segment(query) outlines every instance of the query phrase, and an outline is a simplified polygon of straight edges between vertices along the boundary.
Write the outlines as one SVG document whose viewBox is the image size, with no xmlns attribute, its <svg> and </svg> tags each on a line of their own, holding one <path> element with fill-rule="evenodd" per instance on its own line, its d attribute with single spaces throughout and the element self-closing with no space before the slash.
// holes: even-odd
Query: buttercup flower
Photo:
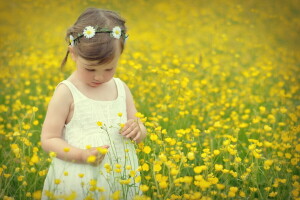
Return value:
<svg viewBox="0 0 300 200">
<path fill-rule="evenodd" d="M 117 39 L 119 39 L 121 35 L 121 28 L 119 26 L 115 26 L 112 30 L 112 36 Z"/>
<path fill-rule="evenodd" d="M 96 160 L 96 156 L 92 155 L 88 157 L 87 160 L 88 163 L 94 163 Z"/>
<path fill-rule="evenodd" d="M 103 123 L 99 121 L 98 120 L 97 125 L 101 127 L 103 124 Z"/>
<path fill-rule="evenodd" d="M 94 36 L 96 32 L 95 28 L 91 26 L 88 26 L 84 28 L 83 34 L 85 37 L 89 39 L 90 38 L 94 37 Z"/>
<path fill-rule="evenodd" d="M 69 41 L 71 46 L 74 46 L 74 38 L 71 34 L 69 37 Z"/>
</svg>

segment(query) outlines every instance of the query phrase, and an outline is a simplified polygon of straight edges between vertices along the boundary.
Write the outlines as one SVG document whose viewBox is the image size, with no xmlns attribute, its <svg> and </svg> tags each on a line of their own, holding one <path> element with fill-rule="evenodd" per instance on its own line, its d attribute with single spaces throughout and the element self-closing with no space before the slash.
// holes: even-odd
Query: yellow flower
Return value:
<svg viewBox="0 0 300 200">
<path fill-rule="evenodd" d="M 117 116 L 122 117 L 123 113 L 122 114 L 121 112 L 117 114 L 119 115 Z"/>
<path fill-rule="evenodd" d="M 97 150 L 103 155 L 104 155 L 109 151 L 107 150 L 109 149 L 105 148 L 98 147 Z"/>
<path fill-rule="evenodd" d="M 187 157 L 189 160 L 194 160 L 195 159 L 195 155 L 194 152 L 188 152 Z"/>
<path fill-rule="evenodd" d="M 104 169 L 105 168 L 107 173 L 110 173 L 112 170 L 111 166 L 109 165 L 111 164 L 105 163 L 104 165 Z"/>
<path fill-rule="evenodd" d="M 219 155 L 220 153 L 220 151 L 219 150 L 215 150 L 213 151 L 214 155 Z"/>
<path fill-rule="evenodd" d="M 131 170 L 129 174 L 132 178 L 133 177 L 136 175 L 136 171 L 132 170 Z"/>
<path fill-rule="evenodd" d="M 160 164 L 154 164 L 153 169 L 155 172 L 159 172 L 162 168 Z"/>
<path fill-rule="evenodd" d="M 240 157 L 236 157 L 235 160 L 236 163 L 240 163 L 242 159 Z"/>
<path fill-rule="evenodd" d="M 271 192 L 269 195 L 269 197 L 273 197 L 277 196 L 278 193 L 276 192 Z"/>
<path fill-rule="evenodd" d="M 146 185 L 140 185 L 140 190 L 143 192 L 145 192 L 149 190 L 149 187 Z"/>
<path fill-rule="evenodd" d="M 235 197 L 236 193 L 235 193 L 231 191 L 228 192 L 228 197 Z"/>
<path fill-rule="evenodd" d="M 64 152 L 69 152 L 70 150 L 70 148 L 66 147 L 62 150 L 64 150 Z"/>
<path fill-rule="evenodd" d="M 31 158 L 31 160 L 30 161 L 35 164 L 39 162 L 39 158 L 35 153 Z"/>
<path fill-rule="evenodd" d="M 223 169 L 223 165 L 217 164 L 215 164 L 215 170 L 218 171 L 222 171 Z"/>
<path fill-rule="evenodd" d="M 135 176 L 135 183 L 140 183 L 141 181 L 141 176 L 137 176 L 136 178 Z"/>
<path fill-rule="evenodd" d="M 41 199 L 42 193 L 42 191 L 40 190 L 33 192 L 32 196 L 34 200 L 35 199 Z"/>
<path fill-rule="evenodd" d="M 56 157 L 56 153 L 54 152 L 50 152 L 49 155 L 51 157 Z"/>
<path fill-rule="evenodd" d="M 228 189 L 232 192 L 236 193 L 238 190 L 238 188 L 236 187 L 231 187 Z"/>
<path fill-rule="evenodd" d="M 219 181 L 219 179 L 215 177 L 210 177 L 212 178 L 208 178 L 208 181 L 212 184 L 217 184 Z"/>
<path fill-rule="evenodd" d="M 241 197 L 246 197 L 246 193 L 242 191 L 240 191 L 239 194 Z"/>
<path fill-rule="evenodd" d="M 17 180 L 19 181 L 23 181 L 24 177 L 25 176 L 18 176 Z"/>
<path fill-rule="evenodd" d="M 266 110 L 267 109 L 263 106 L 260 106 L 259 109 L 261 114 L 264 114 Z"/>
<path fill-rule="evenodd" d="M 291 164 L 295 166 L 298 164 L 299 160 L 299 158 L 292 158 L 291 160 Z"/>
<path fill-rule="evenodd" d="M 273 164 L 273 160 L 265 160 L 264 165 L 264 169 L 268 170 L 269 168 L 270 170 L 270 166 Z"/>
<path fill-rule="evenodd" d="M 150 140 L 155 141 L 159 138 L 158 137 L 156 134 L 151 134 L 150 136 Z"/>
<path fill-rule="evenodd" d="M 300 144 L 297 144 L 296 147 L 296 151 L 300 152 Z"/>
<path fill-rule="evenodd" d="M 138 112 L 134 115 L 138 118 L 143 118 L 145 116 L 139 112 Z"/>
<path fill-rule="evenodd" d="M 97 125 L 101 127 L 103 124 L 103 123 L 99 121 L 98 120 Z"/>
<path fill-rule="evenodd" d="M 147 154 L 149 154 L 151 151 L 151 147 L 150 146 L 146 146 L 143 148 L 143 152 Z"/>
<path fill-rule="evenodd" d="M 270 126 L 266 125 L 264 125 L 264 130 L 267 131 L 271 131 L 272 129 Z"/>
<path fill-rule="evenodd" d="M 37 112 L 38 110 L 38 108 L 34 106 L 33 108 L 33 112 Z"/>
<path fill-rule="evenodd" d="M 142 170 L 145 171 L 149 171 L 149 165 L 146 163 L 145 162 L 142 166 Z"/>
<path fill-rule="evenodd" d="M 271 187 L 265 187 L 264 190 L 266 191 L 270 191 Z"/>
<path fill-rule="evenodd" d="M 127 169 L 125 170 L 131 170 L 132 168 L 132 166 L 131 165 L 127 165 L 125 168 Z"/>
<path fill-rule="evenodd" d="M 174 168 L 172 168 L 170 172 L 171 175 L 176 176 L 179 172 L 180 171 Z"/>
<path fill-rule="evenodd" d="M 73 193 L 72 191 L 70 195 L 65 197 L 64 200 L 72 200 L 76 199 L 77 195 L 76 192 L 73 191 Z"/>
<path fill-rule="evenodd" d="M 217 188 L 220 190 L 224 189 L 225 187 L 225 185 L 223 184 L 217 184 Z"/>
<path fill-rule="evenodd" d="M 96 160 L 96 156 L 92 155 L 87 158 L 87 163 L 94 163 Z"/>
<path fill-rule="evenodd" d="M 167 158 L 165 154 L 163 153 L 162 152 L 159 156 L 159 159 L 163 162 L 167 162 Z"/>
<path fill-rule="evenodd" d="M 115 167 L 119 169 L 123 166 L 117 163 L 116 165 L 115 163 Z"/>
<path fill-rule="evenodd" d="M 202 167 L 201 166 L 198 166 L 194 167 L 194 172 L 197 173 L 201 173 L 202 171 Z"/>
<path fill-rule="evenodd" d="M 56 179 L 55 178 L 54 183 L 58 185 L 59 183 L 60 185 L 61 181 L 60 179 Z"/>
<path fill-rule="evenodd" d="M 298 197 L 299 195 L 299 189 L 294 189 L 293 191 L 292 189 L 292 194 L 294 197 Z"/>
<path fill-rule="evenodd" d="M 84 175 L 85 174 L 81 173 L 77 175 L 81 178 L 85 177 L 84 176 Z"/>
<path fill-rule="evenodd" d="M 127 185 L 130 184 L 131 180 L 130 177 L 129 179 L 121 180 L 118 182 L 123 185 Z"/>
<path fill-rule="evenodd" d="M 47 170 L 42 170 L 38 172 L 39 176 L 45 176 L 47 174 Z"/>
<path fill-rule="evenodd" d="M 118 190 L 114 192 L 111 196 L 112 199 L 115 200 L 119 200 L 120 198 L 120 191 Z"/>
<path fill-rule="evenodd" d="M 285 157 L 288 159 L 289 159 L 293 156 L 289 153 L 285 153 Z"/>
<path fill-rule="evenodd" d="M 110 164 L 106 163 L 104 164 L 104 168 L 111 168 Z"/>
<path fill-rule="evenodd" d="M 159 183 L 160 188 L 164 189 L 168 187 L 168 183 L 165 181 Z"/>
<path fill-rule="evenodd" d="M 189 176 L 184 176 L 183 178 L 183 182 L 189 184 L 193 181 L 193 177 Z"/>
</svg>

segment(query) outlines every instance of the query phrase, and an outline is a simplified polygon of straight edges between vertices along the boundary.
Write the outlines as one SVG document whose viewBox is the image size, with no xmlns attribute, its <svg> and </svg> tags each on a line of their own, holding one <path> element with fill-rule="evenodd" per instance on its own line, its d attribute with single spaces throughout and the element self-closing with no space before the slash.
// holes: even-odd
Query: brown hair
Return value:
<svg viewBox="0 0 300 200">
<path fill-rule="evenodd" d="M 100 64 L 108 63 L 113 59 L 115 52 L 115 45 L 114 38 L 108 33 L 96 33 L 94 37 L 88 39 L 84 37 L 79 38 L 78 42 L 74 46 L 75 53 L 81 57 L 87 60 L 93 61 L 98 60 Z M 99 9 L 95 8 L 88 8 L 80 15 L 74 25 L 69 28 L 66 35 L 65 40 L 69 43 L 70 34 L 71 35 L 76 38 L 78 34 L 83 32 L 83 31 L 86 26 L 90 26 L 103 28 L 107 28 L 111 30 L 114 26 L 118 26 L 126 32 L 125 20 L 116 13 L 112 11 Z M 68 50 L 64 59 L 61 64 L 61 68 L 66 64 L 69 52 Z M 123 52 L 124 46 L 124 38 L 120 37 L 121 52 Z"/>
</svg>

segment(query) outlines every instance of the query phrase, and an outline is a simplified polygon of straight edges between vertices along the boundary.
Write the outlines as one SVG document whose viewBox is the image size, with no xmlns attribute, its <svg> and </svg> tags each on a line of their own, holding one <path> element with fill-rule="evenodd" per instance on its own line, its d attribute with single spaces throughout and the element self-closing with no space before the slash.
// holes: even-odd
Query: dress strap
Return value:
<svg viewBox="0 0 300 200">
<path fill-rule="evenodd" d="M 74 102 L 77 102 L 80 98 L 81 100 L 82 96 L 80 92 L 78 90 L 70 81 L 66 80 L 65 80 L 61 82 L 57 85 L 63 84 L 66 85 L 69 89 L 73 97 Z"/>
<path fill-rule="evenodd" d="M 118 91 L 118 95 L 121 97 L 124 97 L 125 99 L 126 95 L 124 85 L 122 81 L 118 78 L 114 78 L 115 82 L 117 86 Z"/>
</svg>

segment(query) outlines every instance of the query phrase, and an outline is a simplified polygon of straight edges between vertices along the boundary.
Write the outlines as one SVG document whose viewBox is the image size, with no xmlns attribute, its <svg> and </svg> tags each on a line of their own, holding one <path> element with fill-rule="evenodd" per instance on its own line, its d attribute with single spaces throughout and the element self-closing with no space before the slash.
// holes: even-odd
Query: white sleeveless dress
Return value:
<svg viewBox="0 0 300 200">
<path fill-rule="evenodd" d="M 65 125 L 63 132 L 63 136 L 66 141 L 73 146 L 83 149 L 87 149 L 87 146 L 94 147 L 109 145 L 108 152 L 100 165 L 96 167 L 86 164 L 80 164 L 64 161 L 54 157 L 49 168 L 47 176 L 45 180 L 42 199 L 64 199 L 69 196 L 77 200 L 82 200 L 88 197 L 92 197 L 92 199 L 112 199 L 113 195 L 118 196 L 122 199 L 132 199 L 136 195 L 140 195 L 139 184 L 138 160 L 133 143 L 119 133 L 120 128 L 120 124 L 125 124 L 127 120 L 126 103 L 126 97 L 124 85 L 120 79 L 114 78 L 118 93 L 117 99 L 110 101 L 99 101 L 91 99 L 82 94 L 70 81 L 64 80 L 59 84 L 64 84 L 68 87 L 72 94 L 74 102 L 74 112 L 71 121 Z M 97 121 L 102 122 L 102 128 L 97 125 Z M 122 112 L 122 116 L 117 115 Z M 123 181 L 123 184 L 119 183 Z"/>
</svg>

